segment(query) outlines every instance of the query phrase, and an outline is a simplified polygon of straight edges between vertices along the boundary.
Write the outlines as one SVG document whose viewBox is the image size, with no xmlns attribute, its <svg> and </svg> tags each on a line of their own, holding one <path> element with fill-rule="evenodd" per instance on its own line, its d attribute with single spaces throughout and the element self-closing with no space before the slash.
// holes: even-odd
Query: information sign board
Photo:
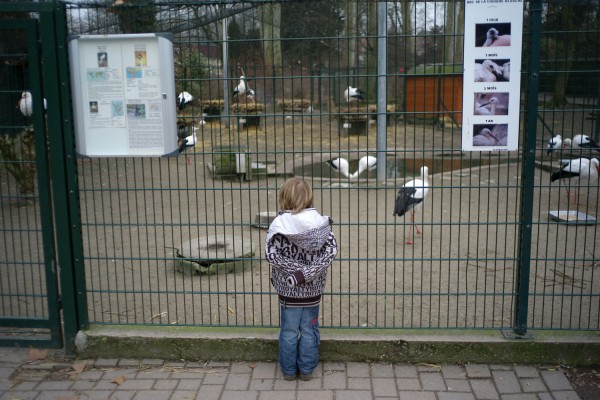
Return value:
<svg viewBox="0 0 600 400">
<path fill-rule="evenodd" d="M 519 121 L 521 60 L 523 21 L 523 2 L 519 0 L 467 0 L 465 4 L 463 102 L 462 147 L 464 151 L 502 151 L 517 150 L 519 141 Z"/>
<path fill-rule="evenodd" d="M 174 78 L 173 50 L 171 34 L 152 34 L 95 35 L 82 35 L 69 37 L 70 68 L 73 93 L 73 102 L 76 136 L 76 150 L 79 155 L 91 157 L 120 156 L 160 156 L 177 154 L 176 98 Z"/>
</svg>

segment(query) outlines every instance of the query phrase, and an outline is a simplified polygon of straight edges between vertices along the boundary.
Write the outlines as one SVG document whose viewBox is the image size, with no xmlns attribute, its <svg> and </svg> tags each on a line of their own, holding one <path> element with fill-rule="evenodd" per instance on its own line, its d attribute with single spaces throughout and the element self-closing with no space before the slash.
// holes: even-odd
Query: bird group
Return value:
<svg viewBox="0 0 600 400">
<path fill-rule="evenodd" d="M 359 160 L 358 164 L 358 168 L 352 175 L 349 171 L 349 162 L 345 158 L 339 157 L 332 159 L 328 160 L 327 162 L 332 168 L 345 177 L 349 179 L 357 179 L 363 172 L 368 171 L 372 171 L 376 168 L 377 164 L 377 158 L 372 156 L 364 156 Z"/>
<path fill-rule="evenodd" d="M 567 138 L 563 139 L 561 135 L 559 134 L 550 139 L 547 143 L 547 154 L 550 154 L 556 151 L 560 151 L 562 149 L 587 149 L 594 150 L 600 153 L 600 145 L 592 138 L 588 135 L 583 134 L 579 134 L 575 135 L 572 139 Z"/>
<path fill-rule="evenodd" d="M 600 174 L 600 161 L 596 158 L 579 157 L 574 159 L 566 160 L 560 160 L 561 168 L 550 175 L 551 182 L 567 180 L 568 184 L 566 188 L 567 202 L 571 201 L 571 184 L 577 189 L 573 191 L 573 206 L 576 208 L 578 204 L 578 191 L 580 186 L 586 186 L 597 181 Z M 565 149 L 588 149 L 596 151 L 600 153 L 600 147 L 589 135 L 579 134 L 570 139 L 566 138 L 562 139 L 561 135 L 557 135 L 550 139 L 547 144 L 547 152 L 548 154 Z"/>
</svg>

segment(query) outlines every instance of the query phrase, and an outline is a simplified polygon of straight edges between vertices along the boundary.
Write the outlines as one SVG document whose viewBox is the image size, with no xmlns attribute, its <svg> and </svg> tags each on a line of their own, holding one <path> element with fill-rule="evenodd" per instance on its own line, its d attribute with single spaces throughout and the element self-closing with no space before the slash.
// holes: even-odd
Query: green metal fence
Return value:
<svg viewBox="0 0 600 400">
<path fill-rule="evenodd" d="M 461 152 L 461 73 L 451 73 L 441 82 L 439 72 L 462 62 L 462 28 L 445 30 L 452 3 L 426 2 L 387 4 L 387 80 L 385 152 L 377 152 L 377 2 L 324 2 L 168 3 L 143 6 L 132 2 L 110 8 L 69 5 L 71 33 L 173 31 L 177 90 L 191 92 L 196 100 L 179 114 L 180 136 L 198 132 L 198 143 L 177 158 L 155 159 L 132 158 L 80 160 L 79 171 L 90 322 L 101 324 L 157 324 L 239 326 L 278 326 L 278 309 L 263 252 L 268 213 L 277 211 L 277 189 L 287 176 L 302 176 L 314 186 L 319 210 L 333 218 L 341 252 L 331 269 L 322 310 L 323 326 L 358 328 L 487 328 L 562 329 L 598 329 L 598 275 L 593 272 L 598 239 L 596 225 L 562 225 L 549 219 L 548 211 L 574 208 L 563 203 L 563 183 L 550 183 L 548 172 L 558 165 L 545 151 L 545 142 L 556 134 L 594 133 L 595 122 L 587 117 L 596 110 L 596 93 L 577 85 L 595 79 L 589 60 L 580 71 L 574 53 L 566 92 L 567 106 L 547 104 L 548 88 L 564 72 L 559 45 L 577 34 L 587 44 L 598 27 L 592 10 L 584 28 L 549 23 L 560 10 L 551 8 L 541 15 L 543 31 L 533 35 L 526 22 L 523 66 L 523 143 L 519 152 Z M 407 242 L 409 217 L 392 216 L 396 191 L 425 164 L 431 171 L 431 192 L 418 218 L 423 232 Z M 332 170 L 326 161 L 341 156 L 350 161 L 350 172 L 355 171 L 361 156 L 385 156 L 388 165 L 382 181 L 375 172 L 366 172 L 354 181 Z M 183 248 L 192 239 L 201 247 L 228 246 L 225 266 L 190 264 Z M 592 183 L 576 209 L 592 216 L 597 212 L 597 183 Z M 528 103 L 531 67 L 543 59 L 537 104 Z M 343 93 L 348 84 L 365 89 L 365 101 L 355 108 L 344 101 Z M 242 74 L 256 94 L 254 99 L 231 97 Z M 223 172 L 241 154 L 246 159 L 245 168 Z M 525 21 L 535 23 L 533 5 L 525 4 Z M 148 17 L 142 21 L 123 16 L 140 12 Z M 527 57 L 538 39 L 541 53 Z M 523 232 L 523 219 L 530 219 L 529 231 Z M 418 66 L 436 64 L 437 70 Z M 530 191 L 521 189 L 526 178 Z M 281 40 L 268 36 L 276 31 Z"/>
<path fill-rule="evenodd" d="M 533 1 L 524 4 L 520 150 L 509 152 L 462 152 L 462 2 L 397 2 L 345 1 L 151 2 L 130 1 L 111 4 L 66 2 L 69 34 L 173 32 L 177 92 L 188 91 L 195 100 L 178 113 L 177 133 L 182 138 L 197 132 L 197 142 L 175 157 L 78 158 L 77 167 L 87 311 L 81 319 L 96 324 L 269 327 L 279 325 L 277 300 L 269 280 L 270 270 L 263 254 L 266 227 L 277 207 L 278 188 L 288 176 L 301 176 L 313 186 L 317 209 L 333 218 L 340 253 L 331 268 L 322 307 L 322 326 L 343 328 L 506 329 L 522 334 L 530 330 L 594 330 L 599 329 L 600 277 L 594 270 L 598 257 L 598 225 L 574 220 L 572 214 L 598 217 L 598 180 L 582 181 L 577 206 L 566 202 L 565 185 L 576 191 L 573 181 L 550 182 L 550 173 L 559 169 L 559 159 L 594 156 L 593 150 L 565 149 L 560 156 L 546 153 L 546 142 L 557 133 L 566 138 L 583 132 L 597 139 L 597 7 Z M 418 174 L 421 166 L 430 167 L 430 193 L 415 218 L 422 234 L 410 233 L 410 215 L 393 217 L 397 189 Z M 350 173 L 357 171 L 360 157 L 377 156 L 379 168 L 352 178 L 333 170 L 327 161 L 340 156 L 348 160 Z M 356 105 L 347 103 L 343 93 L 348 84 L 365 90 L 365 100 Z M 232 96 L 242 74 L 256 95 Z M 385 54 L 385 97 L 382 89 L 381 54 Z M 583 46 L 567 53 L 560 47 L 575 41 Z M 557 222 L 547 213 L 560 210 L 566 222 Z M 385 27 L 376 23 L 383 3 Z M 577 21 L 564 16 L 567 11 L 579 16 Z M 188 254 L 191 245 L 201 254 Z"/>
</svg>

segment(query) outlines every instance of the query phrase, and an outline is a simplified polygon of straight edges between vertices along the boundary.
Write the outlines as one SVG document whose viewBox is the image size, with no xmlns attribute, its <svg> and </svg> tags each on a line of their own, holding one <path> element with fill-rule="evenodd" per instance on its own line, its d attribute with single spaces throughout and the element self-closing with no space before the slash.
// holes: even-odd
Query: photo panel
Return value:
<svg viewBox="0 0 600 400">
<path fill-rule="evenodd" d="M 506 82 L 510 81 L 510 59 L 475 59 L 474 70 L 474 82 Z"/>
<path fill-rule="evenodd" d="M 504 23 L 496 22 L 494 23 L 477 23 L 475 26 L 475 47 L 506 47 L 511 45 L 511 22 Z"/>
<path fill-rule="evenodd" d="M 509 92 L 474 92 L 474 105 L 473 114 L 476 115 L 491 116 L 508 115 L 509 107 Z"/>
<path fill-rule="evenodd" d="M 493 148 L 504 147 L 508 145 L 508 124 L 475 124 L 473 131 L 474 133 L 472 141 L 472 146 L 477 147 L 486 147 Z"/>
</svg>

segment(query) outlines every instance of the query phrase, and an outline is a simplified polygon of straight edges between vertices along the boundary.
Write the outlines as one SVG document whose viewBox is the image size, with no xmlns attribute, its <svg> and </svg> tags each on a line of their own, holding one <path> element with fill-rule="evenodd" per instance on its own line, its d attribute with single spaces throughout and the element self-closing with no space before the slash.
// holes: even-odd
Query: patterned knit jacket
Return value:
<svg viewBox="0 0 600 400">
<path fill-rule="evenodd" d="M 331 230 L 332 220 L 326 216 L 322 216 L 313 208 L 309 208 L 293 215 L 290 211 L 281 211 L 271 224 L 267 233 L 265 248 L 265 254 L 268 261 L 271 265 L 271 281 L 279 296 L 280 303 L 290 307 L 301 307 L 319 305 L 326 281 L 328 269 L 337 254 L 337 243 L 334 235 Z"/>
</svg>

